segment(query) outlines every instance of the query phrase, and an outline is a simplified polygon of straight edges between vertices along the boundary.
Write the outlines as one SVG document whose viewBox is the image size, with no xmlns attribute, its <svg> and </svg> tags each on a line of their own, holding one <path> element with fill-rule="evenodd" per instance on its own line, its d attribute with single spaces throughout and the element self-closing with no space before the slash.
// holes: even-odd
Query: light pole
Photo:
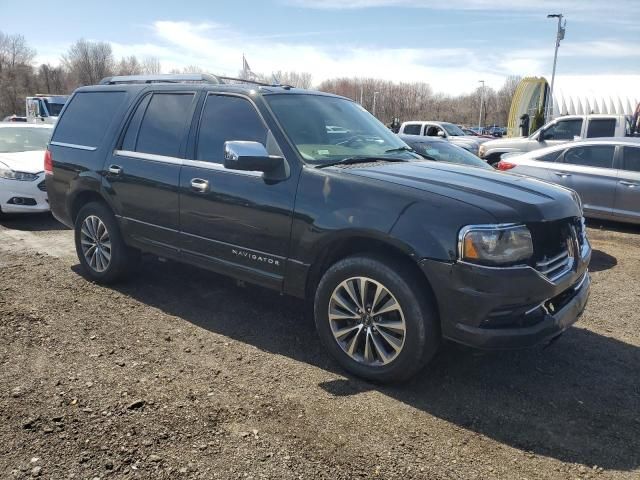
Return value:
<svg viewBox="0 0 640 480">
<path fill-rule="evenodd" d="M 375 91 L 373 97 L 373 102 L 372 113 L 375 117 L 376 113 L 376 98 L 379 92 Z"/>
<path fill-rule="evenodd" d="M 484 93 L 485 81 L 481 80 L 478 82 L 482 84 L 481 90 L 480 109 L 480 111 L 478 127 L 479 132 L 478 132 L 481 136 L 482 132 L 482 126 L 481 128 L 482 120 L 483 107 L 484 97 Z"/>
<path fill-rule="evenodd" d="M 552 114 L 553 106 L 553 94 L 557 60 L 558 51 L 560 44 L 561 40 L 563 40 L 565 35 L 566 24 L 566 20 L 562 23 L 563 14 L 548 14 L 547 18 L 558 18 L 556 41 L 552 73 L 551 85 L 550 86 L 549 96 L 546 102 L 546 116 L 545 121 Z"/>
</svg>

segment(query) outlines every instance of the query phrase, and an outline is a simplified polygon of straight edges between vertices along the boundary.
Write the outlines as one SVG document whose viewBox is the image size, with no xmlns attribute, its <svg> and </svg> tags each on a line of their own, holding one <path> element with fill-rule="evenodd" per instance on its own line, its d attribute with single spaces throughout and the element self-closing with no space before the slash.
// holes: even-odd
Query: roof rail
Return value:
<svg viewBox="0 0 640 480">
<path fill-rule="evenodd" d="M 134 84 L 169 83 L 203 83 L 218 84 L 222 83 L 219 77 L 208 74 L 158 74 L 156 75 L 140 75 L 112 76 L 103 78 L 99 83 L 101 85 Z"/>
<path fill-rule="evenodd" d="M 242 83 L 246 83 L 258 85 L 263 86 L 274 86 L 274 85 L 254 80 L 244 79 L 232 77 L 222 76 L 219 77 L 219 79 L 224 80 L 232 81 Z"/>
</svg>

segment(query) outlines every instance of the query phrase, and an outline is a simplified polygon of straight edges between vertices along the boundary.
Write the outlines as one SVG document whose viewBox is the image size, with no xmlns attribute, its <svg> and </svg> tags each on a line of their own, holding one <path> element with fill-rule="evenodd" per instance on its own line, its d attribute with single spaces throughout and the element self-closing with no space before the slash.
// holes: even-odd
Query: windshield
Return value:
<svg viewBox="0 0 640 480">
<path fill-rule="evenodd" d="M 0 153 L 13 153 L 29 151 L 45 150 L 53 129 L 45 128 L 17 128 L 5 127 L 0 129 Z"/>
<path fill-rule="evenodd" d="M 416 155 L 410 152 L 400 151 L 389 152 L 389 150 L 401 149 L 407 145 L 358 104 L 346 99 L 321 95 L 301 94 L 277 94 L 264 97 L 290 139 L 306 162 L 311 164 L 320 165 L 353 157 L 385 157 L 403 159 L 416 159 Z"/>
<path fill-rule="evenodd" d="M 446 131 L 450 136 L 465 136 L 465 134 L 463 130 L 456 125 L 448 123 L 442 123 L 441 125 Z"/>
<path fill-rule="evenodd" d="M 440 142 L 410 142 L 410 145 L 422 156 L 427 159 L 444 162 L 455 163 L 484 168 L 493 169 L 491 166 L 473 154 L 462 148 L 444 141 Z"/>
<path fill-rule="evenodd" d="M 48 110 L 50 116 L 59 116 L 62 109 L 64 105 L 64 103 L 55 103 L 49 102 L 45 99 L 46 106 Z"/>
</svg>

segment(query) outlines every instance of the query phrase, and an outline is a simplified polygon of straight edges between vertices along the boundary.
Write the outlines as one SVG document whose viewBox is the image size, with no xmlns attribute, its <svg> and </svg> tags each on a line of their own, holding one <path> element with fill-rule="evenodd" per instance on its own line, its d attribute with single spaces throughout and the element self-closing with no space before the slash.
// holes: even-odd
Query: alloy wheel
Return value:
<svg viewBox="0 0 640 480">
<path fill-rule="evenodd" d="M 354 360 L 368 366 L 380 366 L 392 362 L 402 351 L 406 335 L 406 325 L 402 308 L 396 298 L 382 283 L 367 277 L 352 277 L 340 283 L 334 290 L 330 298 L 328 316 L 334 338 L 345 353 Z"/>
<path fill-rule="evenodd" d="M 106 226 L 100 218 L 94 215 L 89 215 L 83 222 L 81 228 L 80 237 L 82 252 L 87 263 L 94 271 L 101 273 L 105 271 L 109 266 L 111 259 L 111 240 Z"/>
</svg>

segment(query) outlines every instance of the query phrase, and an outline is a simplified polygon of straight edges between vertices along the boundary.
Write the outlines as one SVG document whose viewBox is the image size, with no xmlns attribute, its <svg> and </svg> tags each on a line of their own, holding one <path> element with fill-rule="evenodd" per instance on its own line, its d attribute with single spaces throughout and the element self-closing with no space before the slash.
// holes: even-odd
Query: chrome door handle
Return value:
<svg viewBox="0 0 640 480">
<path fill-rule="evenodd" d="M 619 183 L 622 185 L 624 185 L 630 188 L 640 187 L 640 184 L 638 183 L 631 182 L 627 181 L 620 181 Z"/>
<path fill-rule="evenodd" d="M 564 172 L 553 172 L 556 173 L 554 174 L 563 178 L 566 178 L 571 176 L 571 174 Z"/>
<path fill-rule="evenodd" d="M 195 192 L 203 193 L 207 192 L 209 188 L 209 184 L 208 180 L 197 178 L 193 178 L 195 179 L 191 179 L 191 186 L 192 190 L 197 191 Z"/>
<path fill-rule="evenodd" d="M 122 173 L 122 169 L 120 166 L 116 165 L 110 165 L 108 169 L 108 172 L 114 175 L 119 175 Z"/>
</svg>

